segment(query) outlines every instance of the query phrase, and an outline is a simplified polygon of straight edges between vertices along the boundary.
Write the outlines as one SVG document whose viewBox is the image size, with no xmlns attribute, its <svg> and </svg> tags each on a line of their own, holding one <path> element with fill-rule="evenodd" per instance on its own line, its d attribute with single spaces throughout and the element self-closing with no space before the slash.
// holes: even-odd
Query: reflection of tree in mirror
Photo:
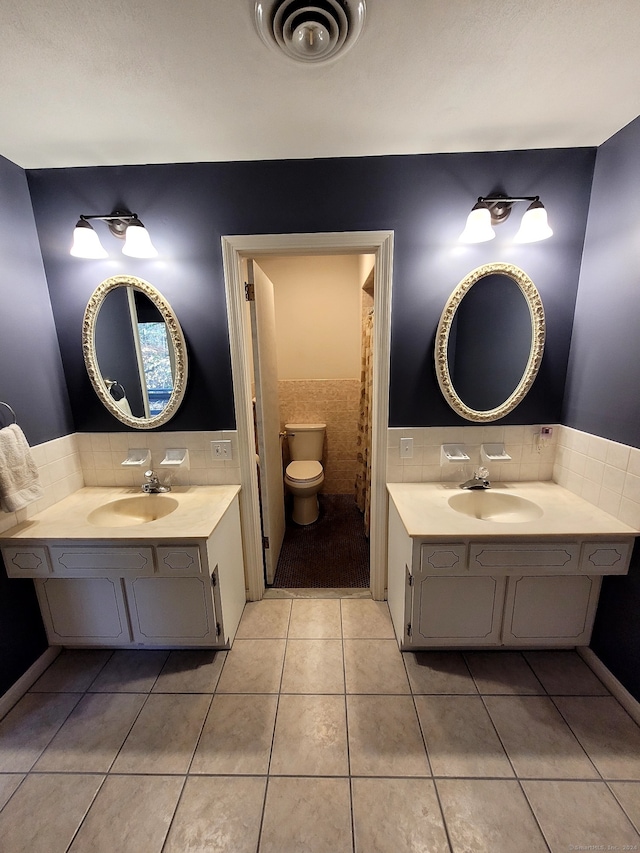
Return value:
<svg viewBox="0 0 640 853">
<path fill-rule="evenodd" d="M 151 416 L 161 412 L 167 404 L 173 389 L 173 377 L 169 343 L 164 322 L 138 323 L 138 330 Z"/>
</svg>

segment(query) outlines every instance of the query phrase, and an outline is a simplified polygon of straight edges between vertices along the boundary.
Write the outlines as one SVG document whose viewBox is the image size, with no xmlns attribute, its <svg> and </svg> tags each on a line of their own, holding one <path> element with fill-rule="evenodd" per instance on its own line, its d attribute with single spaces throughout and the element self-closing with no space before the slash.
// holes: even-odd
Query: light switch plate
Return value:
<svg viewBox="0 0 640 853">
<path fill-rule="evenodd" d="M 231 440 L 211 441 L 212 456 L 214 460 L 232 460 L 232 444 Z"/>
</svg>

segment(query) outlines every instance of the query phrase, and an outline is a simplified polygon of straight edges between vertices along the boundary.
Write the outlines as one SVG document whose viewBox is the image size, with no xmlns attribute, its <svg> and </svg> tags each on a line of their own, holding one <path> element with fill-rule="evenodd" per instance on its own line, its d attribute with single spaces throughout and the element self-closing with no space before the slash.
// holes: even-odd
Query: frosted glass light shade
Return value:
<svg viewBox="0 0 640 853">
<path fill-rule="evenodd" d="M 514 238 L 515 242 L 527 243 L 539 241 L 550 237 L 554 234 L 547 221 L 547 213 L 540 201 L 534 202 L 529 207 L 523 216 L 520 227 Z"/>
<path fill-rule="evenodd" d="M 75 227 L 73 234 L 73 242 L 70 250 L 70 254 L 75 257 L 91 259 L 99 259 L 108 257 L 108 254 L 101 244 L 97 234 L 91 225 L 87 222 L 80 220 Z"/>
<path fill-rule="evenodd" d="M 129 257 L 146 258 L 156 257 L 158 253 L 151 241 L 148 233 L 145 227 L 139 221 L 131 223 L 128 227 L 127 226 L 125 244 L 121 252 Z"/>
<path fill-rule="evenodd" d="M 487 206 L 476 204 L 468 216 L 465 228 L 459 238 L 459 242 L 474 243 L 484 242 L 492 239 L 496 236 L 491 223 L 491 215 Z"/>
</svg>

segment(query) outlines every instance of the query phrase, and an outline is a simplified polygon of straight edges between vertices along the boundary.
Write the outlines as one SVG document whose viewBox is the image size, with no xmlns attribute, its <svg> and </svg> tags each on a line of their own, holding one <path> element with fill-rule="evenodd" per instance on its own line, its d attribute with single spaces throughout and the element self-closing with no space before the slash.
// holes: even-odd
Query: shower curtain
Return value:
<svg viewBox="0 0 640 853">
<path fill-rule="evenodd" d="M 362 341 L 361 386 L 357 442 L 357 469 L 355 489 L 357 506 L 364 513 L 365 534 L 369 536 L 370 524 L 370 494 L 371 472 L 371 416 L 373 369 L 373 308 L 370 308 L 363 317 Z"/>
</svg>

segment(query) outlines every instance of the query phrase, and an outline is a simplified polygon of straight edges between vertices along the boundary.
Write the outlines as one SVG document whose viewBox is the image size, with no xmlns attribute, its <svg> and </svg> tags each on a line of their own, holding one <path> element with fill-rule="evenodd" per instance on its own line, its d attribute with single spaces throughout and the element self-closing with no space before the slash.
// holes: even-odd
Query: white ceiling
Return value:
<svg viewBox="0 0 640 853">
<path fill-rule="evenodd" d="M 293 62 L 264 46 L 255 29 L 251 0 L 0 0 L 0 154 L 25 168 L 176 162 L 272 159 L 492 150 L 599 145 L 640 113 L 640 0 L 367 0 L 367 17 L 362 35 L 351 51 L 331 64 L 306 66 Z"/>
</svg>

